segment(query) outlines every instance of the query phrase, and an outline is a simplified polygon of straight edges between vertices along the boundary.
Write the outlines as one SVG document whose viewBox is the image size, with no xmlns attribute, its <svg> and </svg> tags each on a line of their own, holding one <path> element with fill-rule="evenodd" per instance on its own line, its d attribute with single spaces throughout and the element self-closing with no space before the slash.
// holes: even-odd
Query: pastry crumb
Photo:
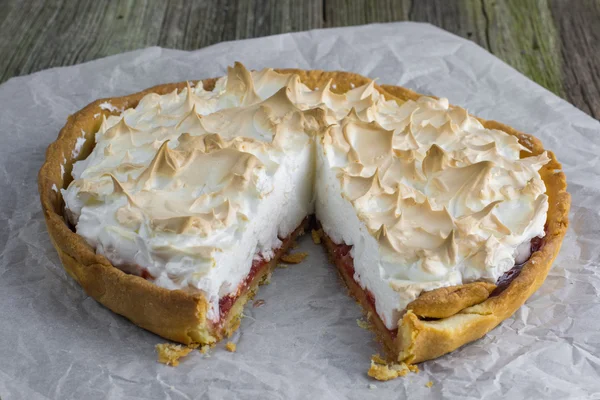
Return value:
<svg viewBox="0 0 600 400">
<path fill-rule="evenodd" d="M 429 388 L 431 388 L 433 385 L 433 381 L 428 381 L 430 382 L 427 382 L 425 386 Z"/>
<path fill-rule="evenodd" d="M 321 244 L 323 233 L 322 229 L 316 230 L 313 229 L 311 233 L 312 239 L 315 244 Z"/>
<path fill-rule="evenodd" d="M 377 387 L 376 385 L 371 383 L 371 384 L 368 385 L 368 388 L 372 390 L 376 389 Z"/>
<path fill-rule="evenodd" d="M 416 373 L 419 371 L 417 366 L 403 363 L 388 363 L 378 355 L 373 355 L 371 362 L 371 366 L 368 372 L 368 375 L 373 378 L 380 381 L 385 381 L 406 376 L 410 372 Z"/>
<path fill-rule="evenodd" d="M 295 240 L 290 246 L 291 249 L 295 249 L 298 248 L 299 245 Z"/>
<path fill-rule="evenodd" d="M 297 252 L 299 253 L 287 254 L 283 255 L 281 258 L 282 261 L 286 263 L 293 264 L 297 264 L 303 261 L 308 255 L 308 253 L 304 252 Z"/>
<path fill-rule="evenodd" d="M 262 277 L 259 283 L 261 285 L 269 285 L 271 282 L 271 278 L 272 274 L 270 271 Z"/>
<path fill-rule="evenodd" d="M 168 343 L 162 343 L 155 346 L 158 353 L 158 362 L 174 367 L 179 365 L 179 359 L 189 354 L 194 348 Z"/>
<path fill-rule="evenodd" d="M 362 319 L 357 319 L 356 321 L 358 326 L 363 329 L 369 330 L 370 328 L 370 324 L 368 321 L 360 320 Z"/>
<path fill-rule="evenodd" d="M 235 352 L 237 347 L 235 343 L 231 342 L 227 342 L 225 346 L 225 349 L 230 352 Z"/>
<path fill-rule="evenodd" d="M 200 347 L 199 352 L 202 354 L 207 354 L 209 352 L 210 348 L 210 346 L 208 345 L 204 345 Z"/>
<path fill-rule="evenodd" d="M 258 299 L 253 302 L 253 308 L 258 308 L 264 305 L 265 304 L 265 300 L 261 299 Z"/>
<path fill-rule="evenodd" d="M 382 358 L 379 354 L 376 354 L 372 356 L 372 361 L 373 361 L 378 364 L 387 364 L 387 361 Z"/>
</svg>

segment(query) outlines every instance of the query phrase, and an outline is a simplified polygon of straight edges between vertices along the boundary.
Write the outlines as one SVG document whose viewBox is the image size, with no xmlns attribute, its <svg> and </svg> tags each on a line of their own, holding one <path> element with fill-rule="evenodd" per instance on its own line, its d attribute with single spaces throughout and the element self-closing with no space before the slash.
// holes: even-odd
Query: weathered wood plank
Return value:
<svg viewBox="0 0 600 400">
<path fill-rule="evenodd" d="M 413 1 L 412 6 L 410 10 L 409 19 L 413 21 L 428 22 L 433 24 L 457 35 L 471 40 L 484 48 L 489 49 L 486 32 L 486 22 L 481 0 L 461 0 L 441 2 L 437 0 Z"/>
<path fill-rule="evenodd" d="M 0 81 L 4 81 L 10 77 L 27 73 L 24 66 L 30 58 L 35 56 L 31 54 L 31 49 L 36 42 L 38 37 L 44 33 L 45 25 L 44 21 L 50 20 L 55 13 L 53 9 L 45 5 L 43 1 L 32 1 L 29 8 L 28 12 L 24 13 L 19 10 L 19 2 L 15 1 L 1 2 L 1 12 L 2 24 L 0 24 L 0 54 L 4 55 L 0 59 Z"/>
<path fill-rule="evenodd" d="M 22 0 L 0 0 L 0 82 L 12 77 L 51 67 L 74 64 L 113 54 L 154 45 L 189 50 L 224 41 L 325 27 L 408 20 L 429 22 L 478 43 L 534 80 L 598 118 L 600 114 L 600 0 L 455 0 L 451 1 L 441 0 L 215 0 L 154 2 L 150 0 L 30 0 L 24 13 Z"/>
<path fill-rule="evenodd" d="M 223 41 L 257 37 L 281 33 L 313 29 L 322 27 L 322 9 L 321 0 L 295 1 L 288 0 L 238 1 L 233 0 L 192 2 L 184 0 L 169 1 L 162 23 L 160 38 L 156 44 L 160 46 L 174 48 L 190 50 L 199 48 Z"/>
<path fill-rule="evenodd" d="M 561 38 L 562 74 L 566 95 L 566 99 L 578 107 L 596 118 L 600 120 L 600 0 L 585 0 L 568 2 L 563 0 L 553 0 L 551 4 L 552 14 L 557 26 L 558 32 Z"/>
<path fill-rule="evenodd" d="M 239 39 L 264 36 L 274 34 L 315 29 L 323 27 L 323 11 L 322 0 L 294 1 L 264 0 L 266 1 L 244 2 L 232 2 L 231 7 L 235 7 L 234 3 L 237 3 L 237 24 L 234 28 L 235 35 L 234 39 Z"/>
<path fill-rule="evenodd" d="M 517 0 L 498 1 L 494 0 L 483 0 L 483 9 L 487 24 L 487 30 L 488 46 L 490 51 L 538 83 L 560 96 L 564 96 L 561 72 L 562 61 L 560 55 L 560 42 L 557 31 L 554 26 L 548 2 L 544 0 L 529 1 Z"/>
<path fill-rule="evenodd" d="M 332 27 L 347 26 L 374 23 L 378 23 L 408 20 L 411 6 L 414 0 L 381 0 L 377 1 L 371 0 L 324 0 L 324 6 L 325 10 L 324 17 L 326 27 Z"/>
<path fill-rule="evenodd" d="M 231 0 L 223 1 L 212 0 L 198 1 L 175 0 L 168 2 L 160 2 L 137 0 L 112 1 L 88 0 L 61 0 L 47 1 L 35 0 L 28 3 L 28 12 L 23 12 L 22 0 L 4 0 L 0 5 L 0 52 L 8 56 L 0 58 L 0 82 L 12 77 L 55 66 L 70 65 L 122 52 L 154 45 L 179 49 L 192 50 L 223 41 L 317 28 L 323 27 L 322 0 L 294 1 L 290 0 L 240 1 Z"/>
<path fill-rule="evenodd" d="M 101 57 L 156 44 L 163 12 L 161 7 L 138 7 L 132 2 L 110 2 L 89 0 L 81 1 L 64 0 L 60 1 L 28 1 L 28 11 L 24 12 L 20 0 L 11 0 L 3 4 L 9 4 L 4 24 L 0 25 L 0 53 L 12 56 L 0 59 L 0 79 L 5 80 L 12 76 L 24 74 L 55 66 L 70 65 Z"/>
</svg>

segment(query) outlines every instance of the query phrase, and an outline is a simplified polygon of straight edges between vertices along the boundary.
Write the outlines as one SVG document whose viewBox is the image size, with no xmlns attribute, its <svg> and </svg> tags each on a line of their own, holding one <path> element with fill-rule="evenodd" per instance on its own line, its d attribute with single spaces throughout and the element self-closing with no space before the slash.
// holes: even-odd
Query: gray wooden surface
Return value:
<svg viewBox="0 0 600 400">
<path fill-rule="evenodd" d="M 126 51 L 155 45 L 189 50 L 224 41 L 318 28 L 407 20 L 428 22 L 476 42 L 532 79 L 596 118 L 600 118 L 600 0 L 294 0 L 200 0 L 196 1 L 130 0 L 0 0 L 0 81 L 46 68 L 74 64 Z"/>
</svg>

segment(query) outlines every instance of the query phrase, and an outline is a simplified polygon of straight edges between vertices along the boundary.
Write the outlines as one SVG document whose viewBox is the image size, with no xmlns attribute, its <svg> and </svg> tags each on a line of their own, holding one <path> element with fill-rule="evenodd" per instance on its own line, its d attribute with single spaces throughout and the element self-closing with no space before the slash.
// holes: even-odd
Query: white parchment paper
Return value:
<svg viewBox="0 0 600 400">
<path fill-rule="evenodd" d="M 398 23 L 305 32 L 220 44 L 193 52 L 149 48 L 70 67 L 53 69 L 13 79 L 0 86 L 0 391 L 1 400 L 46 398 L 59 399 L 102 399 L 106 398 L 199 399 L 242 398 L 272 399 L 469 398 L 528 398 L 533 399 L 600 398 L 600 306 L 599 302 L 600 188 L 600 123 L 531 81 L 474 44 L 426 24 Z M 64 271 L 48 237 L 38 199 L 36 176 L 48 144 L 54 141 L 67 116 L 97 98 L 129 94 L 157 84 L 219 76 L 237 59 L 250 68 L 287 67 L 352 71 L 378 79 L 380 83 L 403 85 L 419 92 L 444 96 L 484 118 L 498 120 L 541 138 L 563 164 L 573 198 L 571 226 L 557 260 L 542 288 L 511 318 L 482 339 L 440 359 L 422 364 L 420 373 L 385 383 L 375 382 L 366 376 L 370 356 L 378 350 L 371 333 L 357 326 L 359 307 L 347 296 L 322 249 L 305 236 L 300 249 L 311 253 L 302 264 L 275 271 L 271 285 L 262 288 L 257 298 L 266 300 L 261 308 L 247 307 L 241 328 L 233 337 L 238 352 L 225 352 L 222 343 L 205 356 L 195 351 L 175 369 L 157 363 L 154 345 L 165 341 L 107 310 L 87 295 Z"/>
</svg>

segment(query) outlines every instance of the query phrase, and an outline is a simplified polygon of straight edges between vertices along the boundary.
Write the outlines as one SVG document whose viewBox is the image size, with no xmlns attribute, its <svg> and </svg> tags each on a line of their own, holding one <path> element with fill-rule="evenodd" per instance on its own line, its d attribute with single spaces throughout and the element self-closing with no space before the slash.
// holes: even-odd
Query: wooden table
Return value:
<svg viewBox="0 0 600 400">
<path fill-rule="evenodd" d="M 135 0 L 0 0 L 0 81 L 47 68 L 74 64 L 122 52 L 154 45 L 179 49 L 191 50 L 223 41 L 320 28 L 406 20 L 429 22 L 475 42 L 540 84 L 596 118 L 600 119 L 600 0 L 310 0 L 199 0 L 195 1 Z"/>
</svg>

